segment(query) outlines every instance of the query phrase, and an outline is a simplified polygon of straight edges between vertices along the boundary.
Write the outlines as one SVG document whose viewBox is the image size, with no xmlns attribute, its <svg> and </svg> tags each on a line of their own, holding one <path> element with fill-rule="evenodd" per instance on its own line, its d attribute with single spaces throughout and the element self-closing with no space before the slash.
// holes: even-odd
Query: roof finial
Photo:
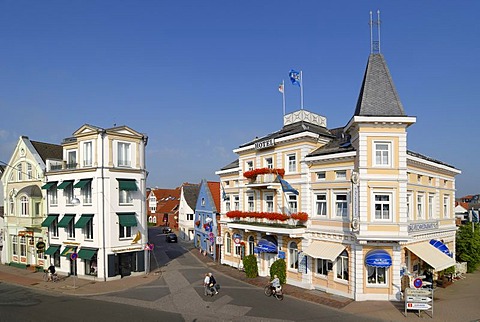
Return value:
<svg viewBox="0 0 480 322">
<path fill-rule="evenodd" d="M 380 16 L 380 10 L 377 10 L 377 20 L 375 21 L 373 20 L 372 11 L 370 11 L 370 19 L 369 23 L 370 27 L 371 53 L 380 53 L 380 48 L 381 50 L 380 43 L 380 27 L 381 23 Z M 376 40 L 374 40 L 374 36 L 373 25 L 377 25 L 376 32 Z"/>
</svg>

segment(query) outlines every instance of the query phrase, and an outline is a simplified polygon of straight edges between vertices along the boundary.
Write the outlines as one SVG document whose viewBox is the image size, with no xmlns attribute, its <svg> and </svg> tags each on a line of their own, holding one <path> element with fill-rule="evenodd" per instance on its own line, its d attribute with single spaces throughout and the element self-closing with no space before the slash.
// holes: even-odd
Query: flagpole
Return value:
<svg viewBox="0 0 480 322">
<path fill-rule="evenodd" d="M 300 73 L 300 79 L 301 95 L 301 108 L 303 111 L 303 74 L 301 70 Z"/>
<path fill-rule="evenodd" d="M 282 81 L 282 86 L 283 90 L 282 94 L 283 98 L 283 116 L 285 116 L 286 112 L 286 106 L 285 91 L 285 85 L 284 87 L 285 83 L 283 79 Z"/>
</svg>

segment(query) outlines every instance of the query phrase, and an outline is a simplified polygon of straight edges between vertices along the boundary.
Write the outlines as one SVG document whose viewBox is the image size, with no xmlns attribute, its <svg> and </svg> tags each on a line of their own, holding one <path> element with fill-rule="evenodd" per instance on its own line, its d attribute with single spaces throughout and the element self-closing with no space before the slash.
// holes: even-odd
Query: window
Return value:
<svg viewBox="0 0 480 322">
<path fill-rule="evenodd" d="M 266 158 L 265 159 L 265 167 L 268 168 L 273 169 L 273 159 L 270 157 Z"/>
<path fill-rule="evenodd" d="M 348 281 L 349 277 L 349 275 L 348 270 L 349 272 L 348 263 L 348 254 L 345 249 L 337 258 L 336 265 L 336 270 L 337 274 L 336 275 L 337 279 Z"/>
<path fill-rule="evenodd" d="M 156 198 L 154 194 L 152 192 L 149 198 L 149 206 L 150 212 L 155 213 L 156 211 Z"/>
<path fill-rule="evenodd" d="M 23 171 L 22 164 L 18 164 L 17 167 L 17 177 L 18 181 L 22 181 L 23 179 Z"/>
<path fill-rule="evenodd" d="M 288 249 L 288 255 L 289 253 L 288 262 L 288 268 L 291 269 L 298 269 L 298 248 L 296 243 L 294 242 L 290 242 Z"/>
<path fill-rule="evenodd" d="M 390 166 L 391 164 L 391 143 L 389 142 L 374 142 L 374 149 L 375 153 L 374 162 L 374 166 Z"/>
<path fill-rule="evenodd" d="M 201 205 L 204 206 L 205 206 L 206 202 L 205 198 L 201 198 Z"/>
<path fill-rule="evenodd" d="M 231 254 L 231 248 L 232 244 L 231 246 L 232 241 L 231 238 L 230 233 L 226 233 L 225 238 L 225 251 L 227 254 Z"/>
<path fill-rule="evenodd" d="M 319 171 L 321 172 L 317 172 L 316 175 L 318 181 L 324 181 L 326 178 L 326 172 L 324 171 Z"/>
<path fill-rule="evenodd" d="M 127 190 L 119 190 L 119 203 L 122 204 L 131 204 L 133 201 L 132 194 L 131 196 L 131 191 Z"/>
<path fill-rule="evenodd" d="M 255 245 L 254 242 L 254 238 L 253 236 L 249 236 L 248 241 L 248 254 L 250 255 L 254 255 L 254 249 Z"/>
<path fill-rule="evenodd" d="M 287 156 L 287 168 L 289 173 L 294 172 L 296 172 L 296 154 L 290 154 L 288 155 Z"/>
<path fill-rule="evenodd" d="M 84 231 L 85 239 L 92 240 L 93 240 L 93 219 L 90 219 L 86 224 L 84 228 L 83 227 Z M 73 220 L 72 221 L 73 223 Z"/>
<path fill-rule="evenodd" d="M 235 256 L 240 256 L 241 254 L 241 245 L 239 244 L 235 244 L 234 248 L 235 252 Z"/>
<path fill-rule="evenodd" d="M 391 206 L 392 199 L 390 194 L 375 194 L 374 196 L 375 220 L 390 220 L 391 218 L 392 204 Z"/>
<path fill-rule="evenodd" d="M 343 217 L 343 218 L 347 217 L 347 195 L 345 194 L 335 194 L 335 211 L 336 217 Z"/>
<path fill-rule="evenodd" d="M 130 167 L 131 165 L 131 156 L 130 145 L 129 143 L 119 142 L 118 145 L 118 166 L 123 167 Z"/>
<path fill-rule="evenodd" d="M 83 147 L 83 166 L 88 167 L 92 166 L 92 142 L 84 142 Z"/>
<path fill-rule="evenodd" d="M 10 215 L 13 215 L 14 213 L 14 208 L 15 202 L 13 196 L 10 196 L 9 198 L 9 202 L 10 206 L 9 207 L 10 211 Z"/>
<path fill-rule="evenodd" d="M 339 180 L 345 180 L 346 178 L 346 170 L 337 170 L 339 171 L 335 171 L 336 179 Z"/>
<path fill-rule="evenodd" d="M 253 170 L 253 161 L 247 161 L 246 164 L 246 171 L 250 171 Z"/>
<path fill-rule="evenodd" d="M 71 204 L 72 200 L 74 197 L 74 191 L 73 184 L 69 184 L 64 190 L 64 195 L 66 199 L 66 204 Z"/>
<path fill-rule="evenodd" d="M 433 194 L 429 194 L 428 197 L 428 218 L 431 219 L 435 218 L 434 209 L 434 196 Z"/>
<path fill-rule="evenodd" d="M 255 211 L 255 205 L 254 196 L 253 194 L 249 194 L 247 197 L 248 201 L 248 211 L 252 211 L 251 212 Z"/>
<path fill-rule="evenodd" d="M 422 194 L 418 194 L 417 197 L 417 219 L 421 219 L 424 218 L 424 195 Z"/>
<path fill-rule="evenodd" d="M 406 203 L 407 219 L 412 219 L 412 194 L 410 191 L 406 196 Z"/>
<path fill-rule="evenodd" d="M 26 238 L 25 236 L 21 236 L 20 241 L 20 256 L 21 256 L 25 257 L 27 253 L 27 249 Z"/>
<path fill-rule="evenodd" d="M 67 227 L 66 226 L 67 232 L 67 237 L 72 239 L 75 238 L 75 234 L 74 219 L 70 220 Z"/>
<path fill-rule="evenodd" d="M 237 195 L 235 195 L 234 198 L 234 210 L 239 210 L 240 208 L 239 196 Z"/>
<path fill-rule="evenodd" d="M 327 215 L 326 208 L 327 210 L 327 205 L 326 194 L 324 193 L 320 194 L 316 194 L 316 215 L 319 216 L 325 216 Z"/>
<path fill-rule="evenodd" d="M 193 221 L 194 215 L 195 214 L 186 214 L 186 220 L 191 221 Z"/>
<path fill-rule="evenodd" d="M 449 195 L 445 195 L 443 198 L 443 214 L 444 218 L 449 218 L 450 216 L 450 210 L 449 212 L 450 206 L 450 199 Z"/>
<path fill-rule="evenodd" d="M 77 162 L 76 151 L 72 150 L 73 151 L 67 151 L 67 166 L 66 164 L 67 169 L 72 169 L 76 168 L 77 164 Z"/>
<path fill-rule="evenodd" d="M 58 191 L 57 186 L 55 183 L 49 190 L 48 188 L 48 193 L 50 201 L 50 205 L 52 205 L 53 206 L 58 204 Z"/>
<path fill-rule="evenodd" d="M 24 196 L 23 195 L 20 199 L 21 208 L 21 212 L 20 215 L 23 216 L 28 216 L 29 214 L 29 202 L 28 197 Z"/>
<path fill-rule="evenodd" d="M 39 202 L 35 202 L 34 205 L 34 215 L 36 216 L 40 216 L 40 212 L 41 206 L 40 208 L 41 203 Z"/>
<path fill-rule="evenodd" d="M 91 181 L 88 181 L 81 189 L 81 193 L 83 197 L 83 203 L 86 204 L 91 204 L 92 202 L 92 192 Z"/>
<path fill-rule="evenodd" d="M 227 195 L 225 199 L 225 207 L 227 212 L 231 210 L 230 198 L 231 197 Z"/>
<path fill-rule="evenodd" d="M 27 163 L 27 179 L 31 180 L 33 177 L 33 169 L 31 164 Z"/>
<path fill-rule="evenodd" d="M 325 259 L 319 258 L 316 261 L 316 273 L 322 275 L 327 276 L 328 274 L 328 265 L 330 261 Z"/>
<path fill-rule="evenodd" d="M 59 236 L 58 223 L 58 216 L 56 216 L 56 217 L 51 224 L 48 229 L 49 231 L 50 236 L 54 237 L 58 237 Z"/>
<path fill-rule="evenodd" d="M 265 196 L 266 208 L 266 212 L 274 212 L 274 198 L 272 194 L 269 194 Z"/>
<path fill-rule="evenodd" d="M 367 280 L 368 284 L 382 285 L 386 285 L 386 270 L 388 270 L 384 267 L 377 267 L 367 266 L 367 272 L 368 276 Z"/>
<path fill-rule="evenodd" d="M 288 195 L 289 212 L 290 211 L 292 213 L 297 213 L 298 211 L 297 199 L 297 195 Z"/>
<path fill-rule="evenodd" d="M 132 230 L 130 226 L 124 226 L 120 224 L 119 225 L 119 238 L 130 238 L 132 235 Z"/>
<path fill-rule="evenodd" d="M 13 237 L 12 235 L 12 254 L 14 255 L 18 255 L 18 236 L 14 235 Z"/>
</svg>

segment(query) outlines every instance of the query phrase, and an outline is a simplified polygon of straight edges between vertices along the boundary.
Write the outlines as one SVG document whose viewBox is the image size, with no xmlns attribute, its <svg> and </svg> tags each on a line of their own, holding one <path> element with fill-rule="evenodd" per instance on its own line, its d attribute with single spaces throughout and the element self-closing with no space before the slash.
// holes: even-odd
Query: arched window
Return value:
<svg viewBox="0 0 480 322">
<path fill-rule="evenodd" d="M 23 195 L 20 199 L 21 207 L 21 215 L 24 216 L 28 216 L 29 212 L 28 211 L 29 206 L 28 203 L 28 197 L 24 196 Z"/>
<path fill-rule="evenodd" d="M 249 255 L 253 255 L 254 253 L 254 249 L 255 245 L 254 242 L 254 238 L 253 236 L 249 236 L 248 241 L 248 253 Z"/>
<path fill-rule="evenodd" d="M 232 241 L 231 238 L 230 233 L 226 233 L 225 236 L 225 251 L 227 254 L 231 254 L 231 245 Z"/>
<path fill-rule="evenodd" d="M 298 269 L 298 248 L 296 243 L 294 242 L 290 242 L 288 249 L 289 254 L 288 263 L 290 269 Z"/>
<path fill-rule="evenodd" d="M 343 280 L 348 281 L 349 277 L 348 252 L 345 249 L 337 258 L 336 267 L 337 276 L 336 277 Z"/>
</svg>

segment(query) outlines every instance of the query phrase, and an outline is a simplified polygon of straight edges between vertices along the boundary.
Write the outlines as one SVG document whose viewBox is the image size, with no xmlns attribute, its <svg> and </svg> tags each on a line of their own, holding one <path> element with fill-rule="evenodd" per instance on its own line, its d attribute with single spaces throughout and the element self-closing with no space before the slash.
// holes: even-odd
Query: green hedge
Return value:
<svg viewBox="0 0 480 322">
<path fill-rule="evenodd" d="M 253 255 L 248 255 L 243 258 L 243 264 L 247 279 L 248 278 L 254 278 L 258 276 L 258 269 L 256 257 Z"/>
<path fill-rule="evenodd" d="M 270 270 L 270 278 L 273 279 L 274 274 L 275 276 L 276 274 L 279 279 L 282 285 L 286 283 L 286 263 L 284 259 L 278 259 L 271 265 Z"/>
</svg>

